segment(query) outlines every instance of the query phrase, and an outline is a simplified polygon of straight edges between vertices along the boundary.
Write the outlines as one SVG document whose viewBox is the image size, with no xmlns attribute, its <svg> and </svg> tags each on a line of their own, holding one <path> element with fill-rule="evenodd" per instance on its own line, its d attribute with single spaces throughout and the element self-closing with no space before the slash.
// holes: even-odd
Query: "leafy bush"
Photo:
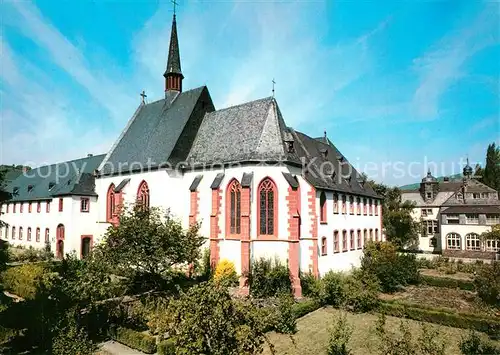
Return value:
<svg viewBox="0 0 500 355">
<path fill-rule="evenodd" d="M 447 274 L 453 274 L 457 272 L 469 273 L 473 274 L 473 273 L 477 272 L 483 263 L 482 259 L 472 263 L 465 263 L 461 260 L 455 261 L 445 257 L 440 256 L 431 260 L 423 258 L 417 259 L 417 263 L 419 268 L 431 269 L 435 269 L 443 272 Z"/>
<path fill-rule="evenodd" d="M 295 318 L 299 318 L 318 309 L 323 305 L 316 300 L 307 300 L 295 303 L 292 307 L 293 315 L 294 313 Z"/>
<path fill-rule="evenodd" d="M 381 314 L 377 320 L 375 331 L 379 340 L 378 350 L 380 355 L 412 355 L 417 353 L 417 348 L 413 341 L 413 337 L 408 322 L 401 320 L 398 333 L 386 329 L 386 319 L 384 314 Z"/>
<path fill-rule="evenodd" d="M 59 328 L 55 335 L 54 339 L 52 341 L 52 355 L 90 355 L 94 354 L 97 347 L 93 342 L 89 340 L 87 332 L 82 327 L 78 326 L 75 320 L 72 317 L 64 326 Z"/>
<path fill-rule="evenodd" d="M 382 291 L 387 292 L 393 292 L 404 286 L 411 284 L 415 284 L 419 282 L 420 275 L 419 273 L 415 255 L 411 254 L 398 254 L 396 246 L 388 242 L 368 242 L 365 246 L 363 256 L 361 262 L 361 269 L 367 274 L 371 274 L 376 275 L 380 282 Z"/>
<path fill-rule="evenodd" d="M 321 283 L 319 279 L 315 277 L 312 273 L 302 273 L 301 271 L 300 275 L 300 279 L 302 291 L 302 295 L 305 297 L 315 298 L 319 298 L 320 291 L 321 287 Z"/>
<path fill-rule="evenodd" d="M 346 300 L 345 289 L 344 290 L 345 275 L 337 272 L 329 271 L 321 278 L 320 283 L 320 294 L 319 296 L 322 303 L 330 305 L 334 307 L 339 307 L 344 305 Z"/>
<path fill-rule="evenodd" d="M 275 324 L 274 329 L 276 332 L 284 334 L 292 334 L 296 333 L 297 329 L 296 318 L 293 309 L 294 300 L 292 296 L 288 295 L 284 295 L 280 297 L 278 306 L 278 310 Z"/>
<path fill-rule="evenodd" d="M 380 285 L 376 276 L 364 273 L 362 270 L 354 269 L 351 275 L 345 277 L 343 288 L 347 307 L 356 312 L 367 312 L 377 307 L 379 302 Z"/>
<path fill-rule="evenodd" d="M 402 318 L 407 318 L 419 321 L 423 321 L 452 327 L 475 330 L 481 332 L 497 336 L 500 334 L 500 321 L 494 318 L 479 316 L 472 314 L 451 313 L 448 311 L 440 309 L 430 309 L 419 307 L 415 305 L 409 305 L 392 302 L 381 302 L 378 308 L 380 312 L 389 315 Z"/>
<path fill-rule="evenodd" d="M 334 323 L 332 328 L 330 330 L 330 334 L 328 347 L 327 352 L 328 355 L 349 355 L 353 353 L 348 346 L 349 341 L 352 334 L 352 328 L 347 322 L 347 318 L 345 314 L 341 314 Z"/>
<path fill-rule="evenodd" d="M 291 286 L 290 273 L 287 265 L 282 263 L 276 259 L 273 261 L 269 259 L 265 259 L 261 258 L 261 259 L 254 261 L 251 266 L 251 270 L 249 276 L 250 291 L 252 296 L 256 298 L 261 298 L 274 297 L 283 294 L 292 294 Z"/>
<path fill-rule="evenodd" d="M 221 282 L 225 284 L 233 285 L 237 284 L 238 280 L 237 273 L 236 274 L 234 263 L 226 259 L 222 259 L 217 265 L 214 275 L 214 280 L 217 282 Z"/>
<path fill-rule="evenodd" d="M 121 327 L 119 327 L 110 332 L 111 337 L 115 340 L 134 349 L 136 349 L 148 354 L 152 354 L 156 352 L 156 339 L 149 335 L 129 329 Z"/>
<path fill-rule="evenodd" d="M 197 263 L 199 270 L 200 278 L 204 281 L 208 281 L 212 276 L 213 272 L 211 262 L 210 250 L 209 248 L 205 248 L 202 255 L 201 263 Z"/>
<path fill-rule="evenodd" d="M 489 265 L 487 264 L 483 265 L 479 270 L 475 278 L 474 283 L 476 287 L 477 293 L 481 300 L 487 304 L 500 308 L 500 262 L 494 262 Z"/>
<path fill-rule="evenodd" d="M 18 266 L 9 268 L 0 275 L 0 278 L 4 288 L 14 294 L 26 299 L 33 299 L 36 295 L 41 286 L 49 287 L 51 283 L 51 279 L 53 276 L 47 266 L 43 264 L 25 264 Z"/>
<path fill-rule="evenodd" d="M 174 355 L 176 354 L 175 347 L 175 343 L 173 339 L 169 338 L 169 339 L 162 341 L 157 344 L 157 354 L 160 355 Z"/>
<path fill-rule="evenodd" d="M 460 344 L 460 349 L 462 354 L 467 355 L 500 355 L 500 349 L 493 344 L 487 341 L 482 340 L 476 332 L 471 331 L 467 337 L 462 337 Z"/>
<path fill-rule="evenodd" d="M 9 262 L 28 262 L 47 261 L 53 259 L 53 254 L 50 249 L 45 248 L 41 249 L 30 246 L 26 248 L 22 246 L 17 246 L 17 247 L 9 249 Z"/>
<path fill-rule="evenodd" d="M 422 274 L 421 279 L 422 284 L 438 287 L 451 288 L 455 289 L 456 288 L 469 291 L 475 291 L 475 284 L 471 281 L 456 279 L 444 277 L 439 277 L 423 275 Z"/>
</svg>

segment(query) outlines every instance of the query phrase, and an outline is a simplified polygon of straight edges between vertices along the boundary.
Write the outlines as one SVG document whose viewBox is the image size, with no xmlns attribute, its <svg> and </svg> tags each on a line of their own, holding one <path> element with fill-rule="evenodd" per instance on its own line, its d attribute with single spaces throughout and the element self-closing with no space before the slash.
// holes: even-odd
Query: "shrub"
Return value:
<svg viewBox="0 0 500 355">
<path fill-rule="evenodd" d="M 406 285 L 418 283 L 419 279 L 419 273 L 415 255 L 411 254 L 398 254 L 396 246 L 388 242 L 368 242 L 365 246 L 363 256 L 361 262 L 361 269 L 368 274 L 376 275 L 380 282 L 382 291 L 387 292 L 393 292 Z"/>
<path fill-rule="evenodd" d="M 347 322 L 347 318 L 345 314 L 341 314 L 334 323 L 332 328 L 330 330 L 330 334 L 327 353 L 329 355 L 349 355 L 353 353 L 348 346 L 349 341 L 352 334 L 352 328 Z"/>
<path fill-rule="evenodd" d="M 386 319 L 384 314 L 381 314 L 377 320 L 375 330 L 379 340 L 379 347 L 378 345 L 379 354 L 384 355 L 414 355 L 417 351 L 417 346 L 414 345 L 412 333 L 411 333 L 408 322 L 400 320 L 399 333 L 393 332 L 386 329 Z"/>
<path fill-rule="evenodd" d="M 344 291 L 345 275 L 337 272 L 329 271 L 321 278 L 320 282 L 321 288 L 319 298 L 322 303 L 330 305 L 334 307 L 339 307 L 344 305 L 346 301 L 346 296 Z"/>
<path fill-rule="evenodd" d="M 274 262 L 269 259 L 265 259 L 261 258 L 261 259 L 254 261 L 251 266 L 251 270 L 249 276 L 250 291 L 252 296 L 256 298 L 263 298 L 272 297 L 283 294 L 292 294 L 291 286 L 290 273 L 287 265 L 282 264 L 279 260 L 275 259 Z"/>
<path fill-rule="evenodd" d="M 322 307 L 321 303 L 316 300 L 307 300 L 299 302 L 298 302 L 293 305 L 292 308 L 293 313 L 295 318 L 299 318 L 305 315 L 318 309 Z"/>
<path fill-rule="evenodd" d="M 446 344 L 439 336 L 439 331 L 436 327 L 432 327 L 425 323 L 421 323 L 421 334 L 418 339 L 418 347 L 421 354 L 432 355 L 445 355 L 445 350 Z"/>
<path fill-rule="evenodd" d="M 302 296 L 307 297 L 318 299 L 320 295 L 320 293 L 321 283 L 319 279 L 315 277 L 312 273 L 302 273 L 301 271 L 300 275 L 300 279 L 302 291 Z"/>
<path fill-rule="evenodd" d="M 90 355 L 94 354 L 97 347 L 93 342 L 89 340 L 87 332 L 82 327 L 78 326 L 73 317 L 64 327 L 59 328 L 55 335 L 54 339 L 52 341 L 52 350 L 51 354 L 56 355 Z"/>
<path fill-rule="evenodd" d="M 111 331 L 111 337 L 115 340 L 134 349 L 136 349 L 148 354 L 152 354 L 156 352 L 156 339 L 149 335 L 129 329 L 121 327 L 119 327 Z"/>
<path fill-rule="evenodd" d="M 487 341 L 482 340 L 476 332 L 471 331 L 467 337 L 462 337 L 460 344 L 460 349 L 462 354 L 467 355 L 500 355 L 500 349 L 493 344 Z"/>
<path fill-rule="evenodd" d="M 0 276 L 1 281 L 5 289 L 25 299 L 33 299 L 36 295 L 41 286 L 49 287 L 53 275 L 46 265 L 40 264 L 25 264 L 20 266 L 12 267 L 3 272 Z"/>
<path fill-rule="evenodd" d="M 157 354 L 160 355 L 174 355 L 176 354 L 175 347 L 175 343 L 173 339 L 169 337 L 169 339 L 162 341 L 157 344 Z"/>
<path fill-rule="evenodd" d="M 464 290 L 471 291 L 475 291 L 475 284 L 471 281 L 456 279 L 444 277 L 436 277 L 432 276 L 422 275 L 421 278 L 421 282 L 426 285 L 438 287 L 451 288 L 458 288 Z"/>
<path fill-rule="evenodd" d="M 209 248 L 205 248 L 203 252 L 201 261 L 201 265 L 199 265 L 200 269 L 200 276 L 202 280 L 207 281 L 212 277 L 213 272 L 211 262 L 210 250 Z"/>
<path fill-rule="evenodd" d="M 494 262 L 490 265 L 484 264 L 479 270 L 475 278 L 474 282 L 478 295 L 484 303 L 491 305 L 495 307 L 500 308 L 500 262 Z"/>
<path fill-rule="evenodd" d="M 288 295 L 284 295 L 280 297 L 277 311 L 277 315 L 275 324 L 274 328 L 276 332 L 284 334 L 293 334 L 297 332 L 296 318 L 293 309 L 294 300 L 292 296 Z"/>
<path fill-rule="evenodd" d="M 475 330 L 481 332 L 497 336 L 500 334 L 500 321 L 494 318 L 478 316 L 471 314 L 450 313 L 449 311 L 438 309 L 429 309 L 423 308 L 413 305 L 407 305 L 394 302 L 383 302 L 379 304 L 379 311 L 382 313 L 393 316 L 403 318 L 407 318 L 419 321 L 423 321 L 452 327 Z"/>
<path fill-rule="evenodd" d="M 366 312 L 376 308 L 379 302 L 380 285 L 376 276 L 364 273 L 362 270 L 354 269 L 351 275 L 348 275 L 344 280 L 343 290 L 346 304 L 350 309 L 356 312 Z"/>
<path fill-rule="evenodd" d="M 237 284 L 238 280 L 237 273 L 236 274 L 234 263 L 226 259 L 223 259 L 218 263 L 214 273 L 214 277 L 215 281 L 231 285 Z"/>
</svg>

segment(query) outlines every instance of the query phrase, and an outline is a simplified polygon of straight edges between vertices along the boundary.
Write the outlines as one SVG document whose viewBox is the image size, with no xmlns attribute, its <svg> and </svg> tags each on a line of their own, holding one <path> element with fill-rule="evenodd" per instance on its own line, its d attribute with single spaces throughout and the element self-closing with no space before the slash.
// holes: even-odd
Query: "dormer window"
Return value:
<svg viewBox="0 0 500 355">
<path fill-rule="evenodd" d="M 462 200 L 463 198 L 463 194 L 461 193 L 460 193 L 456 194 L 457 201 L 458 200 Z"/>
<path fill-rule="evenodd" d="M 337 159 L 339 162 L 343 162 L 344 161 L 344 157 L 341 155 L 337 155 Z"/>
<path fill-rule="evenodd" d="M 323 158 L 326 159 L 326 158 L 328 154 L 328 150 L 323 148 L 323 149 L 320 150 L 320 152 Z"/>
<path fill-rule="evenodd" d="M 432 192 L 427 192 L 426 195 L 427 200 L 428 199 L 432 199 Z"/>
<path fill-rule="evenodd" d="M 13 190 L 13 194 L 16 195 L 19 193 L 19 187 L 14 187 Z"/>
<path fill-rule="evenodd" d="M 55 185 L 55 182 L 50 182 L 48 186 L 49 191 L 52 190 Z"/>
<path fill-rule="evenodd" d="M 288 153 L 293 153 L 295 151 L 294 148 L 294 142 L 292 141 L 286 141 L 287 147 L 287 148 Z"/>
<path fill-rule="evenodd" d="M 29 192 L 27 193 L 31 193 L 33 190 L 34 186 L 32 185 L 28 185 L 27 191 Z"/>
</svg>

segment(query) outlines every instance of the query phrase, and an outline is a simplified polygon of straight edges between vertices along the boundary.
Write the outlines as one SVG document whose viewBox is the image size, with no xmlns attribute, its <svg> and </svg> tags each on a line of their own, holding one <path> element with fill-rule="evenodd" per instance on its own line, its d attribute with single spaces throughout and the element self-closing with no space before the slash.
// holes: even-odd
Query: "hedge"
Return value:
<svg viewBox="0 0 500 355">
<path fill-rule="evenodd" d="M 156 342 L 156 338 L 151 336 L 128 328 L 119 327 L 110 332 L 111 337 L 115 340 L 134 349 L 139 350 L 147 354 L 154 354 L 157 350 Z"/>
<path fill-rule="evenodd" d="M 382 302 L 378 307 L 379 312 L 392 316 L 413 319 L 413 320 L 429 322 L 451 327 L 467 329 L 473 330 L 489 334 L 491 336 L 498 337 L 500 333 L 500 320 L 494 318 L 463 313 L 453 313 L 440 309 L 428 309 L 416 306 L 417 305 L 409 305 L 392 302 Z"/>
<path fill-rule="evenodd" d="M 175 355 L 175 344 L 173 339 L 168 339 L 158 343 L 157 348 L 157 354 L 160 355 Z"/>
<path fill-rule="evenodd" d="M 473 281 L 463 280 L 445 277 L 436 277 L 432 276 L 422 275 L 421 278 L 421 283 L 426 285 L 439 287 L 450 288 L 458 288 L 463 290 L 472 291 L 476 290 Z"/>
<path fill-rule="evenodd" d="M 321 308 L 321 304 L 318 302 L 314 300 L 307 300 L 301 302 L 295 303 L 292 307 L 292 311 L 296 319 L 304 316 L 309 313 Z"/>
</svg>

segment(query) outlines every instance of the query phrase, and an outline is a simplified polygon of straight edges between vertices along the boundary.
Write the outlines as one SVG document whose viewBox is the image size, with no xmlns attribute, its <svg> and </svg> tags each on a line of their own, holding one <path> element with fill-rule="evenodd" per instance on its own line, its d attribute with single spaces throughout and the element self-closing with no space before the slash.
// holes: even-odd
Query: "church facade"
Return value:
<svg viewBox="0 0 500 355">
<path fill-rule="evenodd" d="M 207 86 L 184 91 L 175 15 L 174 15 L 165 78 L 165 98 L 149 103 L 142 102 L 108 153 L 100 156 L 85 158 L 91 162 L 74 168 L 67 179 L 49 188 L 50 179 L 39 178 L 34 184 L 25 176 L 15 180 L 7 186 L 10 192 L 24 190 L 30 183 L 41 190 L 39 199 L 48 204 L 63 197 L 72 207 L 66 220 L 58 210 L 46 217 L 57 234 L 45 239 L 60 256 L 72 249 L 84 257 L 92 245 L 99 242 L 109 226 L 119 224 L 120 210 L 135 203 L 167 209 L 187 227 L 193 223 L 201 223 L 200 233 L 206 237 L 213 264 L 225 258 L 233 262 L 238 273 L 243 275 L 249 270 L 252 260 L 260 258 L 276 258 L 289 264 L 295 295 L 301 295 L 299 271 L 312 273 L 318 277 L 330 270 L 347 270 L 359 264 L 363 246 L 368 239 L 382 240 L 382 211 L 380 198 L 327 137 L 312 138 L 287 126 L 276 101 L 272 96 L 216 111 Z M 20 215 L 14 208 L 34 202 L 28 194 L 13 194 L 12 200 L 2 206 L 3 217 L 10 227 L 1 236 L 15 244 L 29 245 L 11 228 L 35 228 L 34 215 Z M 36 176 L 47 166 L 32 171 Z M 245 289 L 246 279 L 241 276 L 241 286 Z M 67 226 L 61 235 L 60 225 Z"/>
</svg>

